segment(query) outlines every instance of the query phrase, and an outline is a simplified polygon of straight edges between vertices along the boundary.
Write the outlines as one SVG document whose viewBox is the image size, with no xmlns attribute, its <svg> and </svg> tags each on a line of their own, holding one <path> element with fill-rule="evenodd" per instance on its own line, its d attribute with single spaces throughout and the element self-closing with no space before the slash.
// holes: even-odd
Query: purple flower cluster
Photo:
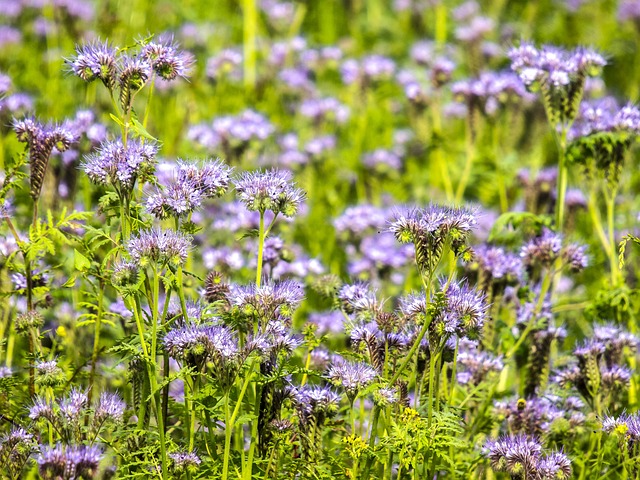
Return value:
<svg viewBox="0 0 640 480">
<path fill-rule="evenodd" d="M 492 468 L 497 472 L 507 472 L 518 477 L 543 480 L 568 480 L 572 472 L 570 459 L 563 452 L 552 452 L 544 455 L 542 444 L 535 438 L 522 435 L 502 437 L 495 441 L 491 440 L 484 445 Z"/>
<path fill-rule="evenodd" d="M 181 217 L 191 213 L 202 205 L 204 199 L 220 197 L 226 192 L 229 182 L 232 169 L 219 160 L 207 162 L 201 165 L 190 163 L 178 162 L 177 177 L 175 181 L 148 197 L 146 205 L 147 210 L 158 218 L 163 219 L 169 217 Z"/>
<path fill-rule="evenodd" d="M 556 260 L 561 259 L 564 265 L 568 266 L 574 271 L 580 271 L 588 266 L 588 258 L 585 252 L 585 247 L 573 244 L 568 244 L 563 247 L 561 236 L 547 229 L 545 229 L 540 236 L 533 238 L 523 246 L 520 252 L 520 256 L 524 265 L 530 268 L 534 268 L 539 267 L 548 268 L 552 267 Z"/>
<path fill-rule="evenodd" d="M 152 265 L 156 268 L 168 265 L 176 267 L 181 265 L 186 261 L 191 245 L 191 239 L 182 233 L 171 230 L 162 230 L 157 228 L 139 232 L 131 238 L 126 248 L 131 260 L 136 264 L 142 267 L 146 267 Z"/>
<path fill-rule="evenodd" d="M 334 385 L 342 387 L 345 391 L 351 402 L 355 399 L 360 391 L 367 387 L 377 379 L 378 373 L 376 369 L 366 363 L 358 362 L 339 361 L 330 366 L 327 372 L 326 376 Z"/>
<path fill-rule="evenodd" d="M 486 351 L 482 351 L 478 349 L 478 343 L 474 341 L 466 339 L 461 339 L 459 343 L 457 380 L 461 384 L 466 385 L 477 386 L 489 376 L 493 372 L 501 372 L 504 366 L 501 356 L 497 357 Z"/>
<path fill-rule="evenodd" d="M 265 323 L 277 318 L 290 319 L 293 313 L 304 298 L 304 290 L 301 284 L 292 280 L 286 280 L 279 282 L 267 282 L 259 287 L 254 284 L 244 286 L 232 285 L 229 297 L 230 303 L 240 314 L 250 317 L 257 317 L 261 322 Z"/>
<path fill-rule="evenodd" d="M 81 167 L 92 182 L 101 185 L 111 185 L 121 191 L 128 192 L 132 190 L 138 177 L 143 181 L 153 173 L 158 147 L 152 143 L 145 143 L 135 140 L 129 139 L 125 147 L 121 140 L 103 142 L 95 152 L 85 157 Z"/>
<path fill-rule="evenodd" d="M 245 172 L 239 176 L 235 183 L 235 187 L 238 197 L 249 211 L 258 211 L 262 214 L 269 210 L 276 214 L 282 214 L 286 217 L 294 216 L 305 197 L 304 192 L 296 187 L 291 180 L 292 174 L 288 171 L 271 169 L 266 171 Z"/>
<path fill-rule="evenodd" d="M 217 55 L 208 58 L 206 66 L 206 75 L 213 80 L 218 81 L 222 80 L 224 78 L 228 78 L 234 81 L 241 81 L 242 77 L 242 70 L 241 72 L 243 57 L 242 52 L 238 49 L 231 48 L 220 51 Z"/>
<path fill-rule="evenodd" d="M 520 46 L 512 48 L 508 53 L 511 60 L 511 68 L 517 73 L 524 84 L 530 87 L 541 84 L 552 89 L 565 88 L 578 77 L 597 76 L 607 63 L 603 56 L 593 50 L 585 48 L 578 48 L 570 52 L 554 46 L 546 45 L 539 49 L 535 47 L 532 43 L 522 42 Z"/>
<path fill-rule="evenodd" d="M 366 56 L 359 60 L 353 59 L 348 59 L 343 62 L 340 68 L 343 83 L 347 85 L 358 83 L 365 85 L 389 79 L 394 75 L 396 68 L 395 62 L 390 58 L 380 55 L 373 55 Z"/>
<path fill-rule="evenodd" d="M 349 109 L 335 98 L 329 97 L 323 98 L 315 98 L 304 100 L 299 107 L 299 113 L 304 117 L 312 119 L 317 124 L 324 121 L 331 120 L 335 121 L 338 124 L 343 124 L 349 119 Z"/>
<path fill-rule="evenodd" d="M 553 431 L 557 432 L 561 429 L 575 429 L 585 425 L 586 415 L 582 412 L 585 404 L 577 397 L 561 397 L 550 394 L 540 397 L 532 397 L 525 400 L 521 398 L 496 402 L 494 406 L 494 414 L 498 417 L 506 420 L 508 431 L 517 434 L 523 434 L 537 436 L 550 433 Z"/>
<path fill-rule="evenodd" d="M 363 204 L 347 207 L 345 211 L 333 221 L 333 226 L 340 237 L 343 237 L 349 241 L 355 242 L 364 238 L 366 234 L 378 231 L 385 227 L 387 220 L 387 210 L 368 204 Z"/>
<path fill-rule="evenodd" d="M 252 110 L 247 110 L 235 116 L 223 116 L 215 118 L 211 123 L 203 123 L 190 127 L 187 135 L 190 140 L 194 141 L 209 150 L 222 149 L 227 152 L 234 150 L 242 150 L 248 147 L 251 142 L 261 142 L 270 137 L 274 131 L 274 126 L 268 121 L 266 117 Z"/>
<path fill-rule="evenodd" d="M 430 330 L 437 340 L 445 339 L 456 334 L 460 338 L 476 339 L 480 336 L 489 308 L 484 294 L 464 283 L 457 284 L 453 282 L 443 286 L 444 301 L 437 307 L 430 326 Z"/>
<path fill-rule="evenodd" d="M 489 116 L 494 116 L 506 105 L 521 102 L 530 103 L 534 97 L 527 91 L 515 73 L 506 71 L 498 72 L 488 72 L 482 72 L 478 78 L 458 81 L 451 85 L 451 92 L 457 100 L 465 105 L 467 109 L 479 108 L 482 113 Z"/>
<path fill-rule="evenodd" d="M 588 102 L 583 102 L 575 122 L 567 135 L 570 140 L 574 140 L 578 138 L 605 132 L 619 132 L 628 133 L 634 136 L 640 135 L 640 110 L 636 107 L 630 104 L 619 109 L 617 102 L 612 97 L 604 97 L 606 98 Z"/>
<path fill-rule="evenodd" d="M 62 479 L 66 480 L 83 479 L 92 479 L 97 477 L 99 465 L 103 455 L 101 449 L 96 446 L 67 446 L 58 444 L 54 446 L 42 446 L 39 454 L 36 458 L 39 473 L 44 480 L 55 480 Z"/>
</svg>

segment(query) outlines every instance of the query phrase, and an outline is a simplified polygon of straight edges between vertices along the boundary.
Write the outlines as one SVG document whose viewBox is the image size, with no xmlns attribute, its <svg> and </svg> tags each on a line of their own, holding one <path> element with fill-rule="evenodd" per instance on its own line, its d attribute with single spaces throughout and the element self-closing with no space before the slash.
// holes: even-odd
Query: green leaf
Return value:
<svg viewBox="0 0 640 480">
<path fill-rule="evenodd" d="M 136 118 L 132 118 L 131 121 L 133 125 L 133 130 L 138 136 L 143 137 L 149 140 L 156 141 L 154 142 L 159 142 L 156 138 L 152 136 Z"/>
<path fill-rule="evenodd" d="M 74 249 L 74 268 L 82 272 L 86 272 L 91 266 L 91 261 L 81 253 L 78 250 Z"/>
<path fill-rule="evenodd" d="M 124 129 L 125 124 L 117 117 L 113 114 L 110 114 L 110 118 L 121 127 L 123 127 Z"/>
<path fill-rule="evenodd" d="M 62 286 L 63 287 L 67 288 L 74 287 L 76 282 L 77 276 L 75 274 L 70 277 L 69 278 Z"/>
</svg>

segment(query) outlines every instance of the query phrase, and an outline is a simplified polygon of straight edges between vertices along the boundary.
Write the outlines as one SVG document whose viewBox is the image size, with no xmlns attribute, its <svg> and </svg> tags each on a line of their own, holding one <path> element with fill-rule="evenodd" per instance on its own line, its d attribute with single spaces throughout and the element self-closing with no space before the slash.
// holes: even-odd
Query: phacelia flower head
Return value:
<svg viewBox="0 0 640 480">
<path fill-rule="evenodd" d="M 151 65 L 156 74 L 161 78 L 168 81 L 173 80 L 178 76 L 186 78 L 188 76 L 190 68 L 194 62 L 194 58 L 187 52 L 180 50 L 178 45 L 170 38 L 159 38 L 161 39 L 149 41 L 141 49 L 141 54 Z"/>
<path fill-rule="evenodd" d="M 133 262 L 143 267 L 150 265 L 154 265 L 157 267 L 163 267 L 167 265 L 175 267 L 182 265 L 186 260 L 191 244 L 191 238 L 181 233 L 171 230 L 163 230 L 156 228 L 139 232 L 130 239 L 127 247 L 127 251 Z"/>
<path fill-rule="evenodd" d="M 287 217 L 291 217 L 295 215 L 305 196 L 304 192 L 296 187 L 291 180 L 291 172 L 279 170 L 268 170 L 266 171 L 246 172 L 236 180 L 235 188 L 239 198 L 245 205 L 248 210 L 263 213 L 268 210 L 276 214 L 280 213 Z"/>
<path fill-rule="evenodd" d="M 96 446 L 69 446 L 58 444 L 54 446 L 48 445 L 42 446 L 39 454 L 36 458 L 38 466 L 38 471 L 42 478 L 46 480 L 65 479 L 91 479 L 96 478 L 100 462 L 102 458 L 102 452 L 100 448 Z"/>
<path fill-rule="evenodd" d="M 188 472 L 192 474 L 196 473 L 200 464 L 201 464 L 201 460 L 198 455 L 194 452 L 184 452 L 181 451 L 177 452 L 169 453 L 168 455 L 171 459 L 174 465 L 172 465 L 174 473 L 179 474 L 184 472 Z"/>
<path fill-rule="evenodd" d="M 91 43 L 76 46 L 76 55 L 66 60 L 72 73 L 76 75 L 86 82 L 90 82 L 99 79 L 109 90 L 113 90 L 116 84 L 117 64 L 117 54 L 115 49 L 107 42 L 96 41 Z"/>
<path fill-rule="evenodd" d="M 219 160 L 200 164 L 180 162 L 178 166 L 176 180 L 148 197 L 146 205 L 148 211 L 161 219 L 169 217 L 181 217 L 189 214 L 200 207 L 205 198 L 217 198 L 224 194 L 227 190 L 232 169 Z"/>
<path fill-rule="evenodd" d="M 156 145 L 148 142 L 142 143 L 133 139 L 128 139 L 126 148 L 120 140 L 103 142 L 94 154 L 86 156 L 81 167 L 92 182 L 101 185 L 113 185 L 125 191 L 131 191 L 137 179 L 146 180 L 153 172 L 155 168 L 155 160 L 158 149 Z"/>
<path fill-rule="evenodd" d="M 361 362 L 354 363 L 346 361 L 339 361 L 331 366 L 327 372 L 327 376 L 335 385 L 340 386 L 344 389 L 351 402 L 355 399 L 359 392 L 375 381 L 378 376 L 377 370 L 368 364 Z"/>
<path fill-rule="evenodd" d="M 304 288 L 297 282 L 292 280 L 266 282 L 259 287 L 254 284 L 244 286 L 236 285 L 232 286 L 229 296 L 229 301 L 239 314 L 251 317 L 257 317 L 263 323 L 268 322 L 275 318 L 290 319 L 297 307 L 304 298 Z"/>
<path fill-rule="evenodd" d="M 401 243 L 413 243 L 415 247 L 416 262 L 423 273 L 433 272 L 441 258 L 445 244 L 449 242 L 452 251 L 458 256 L 464 256 L 467 251 L 466 241 L 472 230 L 477 225 L 476 217 L 473 211 L 463 208 L 444 207 L 436 205 L 432 205 L 426 208 L 414 208 L 409 210 L 396 212 L 389 228 Z"/>
<path fill-rule="evenodd" d="M 541 90 L 549 119 L 554 128 L 567 126 L 575 119 L 587 77 L 592 77 L 600 75 L 602 69 L 607 63 L 604 57 L 595 51 L 587 48 L 579 47 L 570 52 L 554 46 L 544 46 L 539 49 L 529 42 L 523 42 L 517 47 L 512 48 L 508 53 L 512 63 L 511 67 L 520 77 L 524 84 L 532 91 Z"/>
</svg>

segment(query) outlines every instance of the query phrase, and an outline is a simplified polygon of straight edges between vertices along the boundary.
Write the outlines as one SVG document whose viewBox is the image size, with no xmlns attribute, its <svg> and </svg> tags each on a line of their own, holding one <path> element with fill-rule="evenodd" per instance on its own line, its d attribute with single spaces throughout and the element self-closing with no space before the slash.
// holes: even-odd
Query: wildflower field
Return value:
<svg viewBox="0 0 640 480">
<path fill-rule="evenodd" d="M 640 478 L 640 373 L 638 369 L 640 244 L 639 101 L 640 89 L 640 1 L 636 0 L 0 0 L 0 479 L 88 480 L 93 479 L 414 479 L 614 480 Z"/>
</svg>

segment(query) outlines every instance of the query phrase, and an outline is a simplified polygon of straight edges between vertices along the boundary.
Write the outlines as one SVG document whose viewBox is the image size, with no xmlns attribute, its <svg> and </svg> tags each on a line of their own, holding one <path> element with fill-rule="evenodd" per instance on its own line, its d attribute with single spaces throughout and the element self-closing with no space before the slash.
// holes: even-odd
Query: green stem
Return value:
<svg viewBox="0 0 640 480">
<path fill-rule="evenodd" d="M 611 282 L 613 287 L 617 286 L 619 282 L 619 267 L 618 262 L 619 262 L 616 249 L 615 232 L 614 222 L 615 218 L 614 209 L 615 211 L 615 199 L 617 190 L 615 187 L 611 192 L 605 191 L 605 198 L 607 210 L 607 228 L 609 249 L 608 250 L 608 254 L 610 266 Z"/>
<path fill-rule="evenodd" d="M 243 31 L 244 53 L 244 84 L 246 89 L 253 90 L 256 83 L 256 39 L 258 16 L 256 0 L 243 0 Z"/>
<path fill-rule="evenodd" d="M 427 413 L 427 423 L 428 427 L 431 427 L 433 410 L 434 394 L 435 376 L 436 364 L 438 353 L 437 351 L 430 351 L 429 370 L 429 386 L 428 390 Z"/>
<path fill-rule="evenodd" d="M 259 287 L 261 286 L 262 273 L 263 255 L 265 235 L 264 215 L 264 211 L 260 211 L 259 229 L 258 240 L 258 255 L 256 273 L 256 286 Z"/>
<path fill-rule="evenodd" d="M 557 190 L 555 210 L 555 215 L 556 231 L 561 234 L 563 230 L 565 203 L 565 197 L 568 180 L 568 173 L 566 165 L 566 149 L 567 129 L 565 126 L 560 134 L 559 143 L 559 156 L 558 173 Z"/>
<path fill-rule="evenodd" d="M 101 324 L 103 312 L 104 291 L 105 287 L 102 281 L 100 283 L 100 289 L 98 299 L 98 309 L 95 323 L 94 342 L 91 363 L 91 367 L 89 380 L 88 403 L 90 406 L 92 398 L 95 376 L 96 367 L 99 351 L 99 347 L 101 328 Z"/>
</svg>

